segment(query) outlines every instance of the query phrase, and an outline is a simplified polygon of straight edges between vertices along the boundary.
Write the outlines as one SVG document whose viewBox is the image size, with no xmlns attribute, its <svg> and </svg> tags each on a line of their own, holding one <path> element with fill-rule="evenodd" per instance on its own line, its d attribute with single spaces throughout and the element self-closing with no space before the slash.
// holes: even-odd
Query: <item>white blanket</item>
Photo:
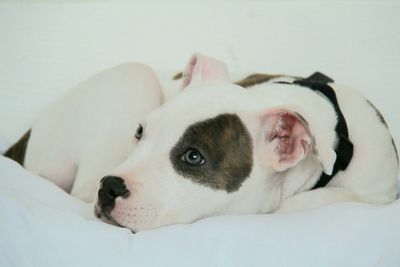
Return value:
<svg viewBox="0 0 400 267">
<path fill-rule="evenodd" d="M 356 203 L 338 204 L 315 210 L 300 213 L 280 215 L 274 214 L 268 215 L 224 216 L 205 219 L 192 224 L 171 226 L 133 234 L 128 230 L 105 224 L 92 218 L 89 206 L 73 198 L 48 181 L 29 173 L 12 161 L 0 156 L 0 266 L 186 266 L 346 266 L 400 266 L 400 200 L 388 206 L 379 207 Z"/>
</svg>

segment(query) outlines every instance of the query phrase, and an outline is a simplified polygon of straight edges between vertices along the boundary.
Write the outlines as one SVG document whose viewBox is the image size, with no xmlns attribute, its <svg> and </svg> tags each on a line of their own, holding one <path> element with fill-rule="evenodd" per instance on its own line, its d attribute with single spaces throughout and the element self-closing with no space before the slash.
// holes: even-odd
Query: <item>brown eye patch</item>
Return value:
<svg viewBox="0 0 400 267">
<path fill-rule="evenodd" d="M 249 175 L 251 171 L 253 162 L 252 155 L 252 142 L 251 137 L 246 128 L 238 116 L 234 114 L 223 114 L 214 118 L 196 123 L 188 127 L 180 139 L 170 152 L 170 159 L 173 166 L 177 173 L 198 183 L 218 190 L 224 190 L 228 192 L 233 192 L 239 189 L 242 183 Z M 188 162 L 182 159 L 186 152 L 195 149 L 204 159 L 204 164 L 188 164 Z"/>
</svg>

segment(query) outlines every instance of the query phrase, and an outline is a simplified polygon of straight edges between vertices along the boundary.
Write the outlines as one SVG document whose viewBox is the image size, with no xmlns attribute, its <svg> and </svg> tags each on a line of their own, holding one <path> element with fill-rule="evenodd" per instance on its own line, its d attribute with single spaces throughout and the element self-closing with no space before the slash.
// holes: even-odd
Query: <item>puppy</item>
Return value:
<svg viewBox="0 0 400 267">
<path fill-rule="evenodd" d="M 112 117 L 125 116 L 126 120 L 116 122 L 111 129 L 119 129 L 122 137 L 105 138 L 81 150 L 74 150 L 74 155 L 89 154 L 74 161 L 64 160 L 68 154 L 56 148 L 49 151 L 58 151 L 58 172 L 51 173 L 49 166 L 53 156 L 48 156 L 41 163 L 33 160 L 43 155 L 53 155 L 45 150 L 49 140 L 44 140 L 45 134 L 39 133 L 60 124 L 59 120 L 73 121 L 64 107 L 60 113 L 53 112 L 50 119 L 33 127 L 25 158 L 27 168 L 47 170 L 48 176 L 66 189 L 70 188 L 75 176 L 72 193 L 88 202 L 95 197 L 95 214 L 105 221 L 138 231 L 176 223 L 188 223 L 204 217 L 222 214 L 238 214 L 284 212 L 303 210 L 338 202 L 359 201 L 377 204 L 389 203 L 396 198 L 396 177 L 398 173 L 398 158 L 391 135 L 380 113 L 357 91 L 337 85 L 325 75 L 317 73 L 307 78 L 273 75 L 252 75 L 234 85 L 230 80 L 227 66 L 217 59 L 195 54 L 187 66 L 182 79 L 182 91 L 141 120 L 135 132 L 131 128 L 118 125 L 138 116 L 135 112 L 124 114 L 124 110 L 112 112 Z M 87 129 L 88 117 L 80 119 L 81 123 L 62 126 L 57 139 L 64 140 L 64 132 L 75 131 L 75 139 L 67 139 L 65 147 L 72 147 Z M 76 176 L 72 170 L 66 180 L 62 175 L 62 166 L 69 166 L 60 162 L 68 162 L 78 171 Z M 84 174 L 78 174 L 85 162 L 92 162 Z M 102 116 L 94 116 L 100 125 L 107 114 L 101 112 Z M 88 132 L 84 139 L 89 140 L 98 129 Z M 115 141 L 125 140 L 118 146 L 109 145 L 110 140 Z M 143 112 L 160 105 L 157 100 Z M 99 161 L 94 160 L 111 152 L 109 157 Z M 88 105 L 87 112 L 96 109 L 97 105 Z M 128 152 L 127 139 L 132 143 L 132 149 Z M 101 171 L 93 171 L 103 164 Z M 58 143 L 55 137 L 52 144 Z M 119 154 L 117 150 L 125 151 Z"/>
<path fill-rule="evenodd" d="M 337 85 L 325 75 L 317 73 L 305 79 L 285 76 L 275 76 L 253 75 L 235 85 L 230 82 L 226 64 L 213 58 L 195 55 L 190 61 L 183 75 L 182 92 L 147 116 L 138 127 L 134 138 L 137 148 L 128 158 L 101 180 L 96 206 L 96 214 L 105 220 L 137 231 L 177 223 L 189 223 L 201 218 L 222 214 L 237 214 L 283 212 L 303 210 L 338 202 L 359 201 L 377 204 L 391 203 L 396 197 L 396 177 L 398 173 L 398 160 L 395 147 L 387 126 L 379 112 L 358 91 Z"/>
</svg>

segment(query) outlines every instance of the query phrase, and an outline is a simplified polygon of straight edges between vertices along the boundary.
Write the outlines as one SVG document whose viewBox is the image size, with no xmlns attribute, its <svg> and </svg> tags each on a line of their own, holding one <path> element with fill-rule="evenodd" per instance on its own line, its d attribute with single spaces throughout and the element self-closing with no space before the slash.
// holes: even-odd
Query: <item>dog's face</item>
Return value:
<svg viewBox="0 0 400 267">
<path fill-rule="evenodd" d="M 261 213 L 273 209 L 279 202 L 279 180 L 273 179 L 274 173 L 283 171 L 294 166 L 307 156 L 311 139 L 306 123 L 294 113 L 283 110 L 262 110 L 244 89 L 227 81 L 225 65 L 213 59 L 195 57 L 189 66 L 188 76 L 184 82 L 185 89 L 176 97 L 153 112 L 141 123 L 132 141 L 138 144 L 128 159 L 115 169 L 101 182 L 97 204 L 97 214 L 113 222 L 136 231 L 177 223 L 188 223 L 204 217 L 221 214 Z M 195 84 L 194 79 L 202 80 Z M 207 73 L 211 68 L 212 76 Z"/>
</svg>

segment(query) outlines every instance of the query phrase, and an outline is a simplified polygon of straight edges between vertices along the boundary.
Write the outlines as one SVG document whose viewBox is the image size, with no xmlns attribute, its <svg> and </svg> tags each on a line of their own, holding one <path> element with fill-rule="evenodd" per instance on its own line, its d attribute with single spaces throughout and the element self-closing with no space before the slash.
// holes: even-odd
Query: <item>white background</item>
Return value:
<svg viewBox="0 0 400 267">
<path fill-rule="evenodd" d="M 391 128 L 397 144 L 400 139 L 400 113 L 398 108 L 400 100 L 400 1 L 255 1 L 209 2 L 196 3 L 188 2 L 168 2 L 65 1 L 18 1 L 0 3 L 0 134 L 11 142 L 16 140 L 52 102 L 74 85 L 98 71 L 122 62 L 137 61 L 146 63 L 158 70 L 180 70 L 193 52 L 199 51 L 225 60 L 233 71 L 283 73 L 306 76 L 317 70 L 324 72 L 340 83 L 350 85 L 363 91 L 382 112 Z"/>
</svg>

